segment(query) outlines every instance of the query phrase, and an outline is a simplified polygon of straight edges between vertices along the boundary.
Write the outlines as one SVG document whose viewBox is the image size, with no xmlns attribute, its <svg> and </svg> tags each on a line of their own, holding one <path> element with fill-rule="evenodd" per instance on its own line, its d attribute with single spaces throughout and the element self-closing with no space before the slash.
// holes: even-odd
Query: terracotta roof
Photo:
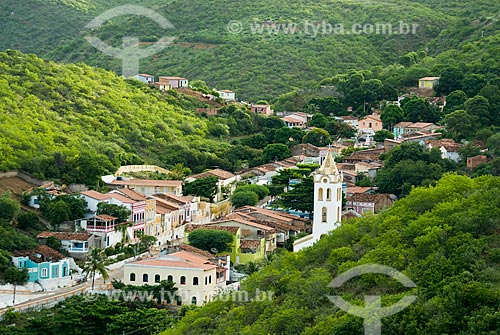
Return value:
<svg viewBox="0 0 500 335">
<path fill-rule="evenodd" d="M 441 78 L 439 77 L 421 77 L 423 78 L 419 78 L 419 80 L 424 80 L 429 81 L 438 80 Z"/>
<path fill-rule="evenodd" d="M 213 230 L 220 230 L 227 231 L 234 235 L 238 232 L 239 228 L 238 227 L 228 226 L 209 224 L 187 224 L 184 229 L 186 232 L 190 232 L 198 229 Z"/>
<path fill-rule="evenodd" d="M 346 199 L 349 201 L 356 202 L 362 202 L 375 203 L 379 201 L 379 200 L 383 198 L 388 197 L 390 198 L 392 196 L 389 194 L 374 194 L 360 193 L 356 193 Z"/>
<path fill-rule="evenodd" d="M 289 115 L 282 118 L 282 119 L 284 122 L 295 123 L 300 122 L 304 123 L 306 122 L 305 120 L 301 118 L 295 117 L 293 115 Z"/>
<path fill-rule="evenodd" d="M 25 257 L 27 256 L 32 261 L 36 263 L 40 263 L 45 262 L 52 261 L 56 262 L 65 258 L 65 256 L 58 251 L 51 248 L 45 245 L 39 245 L 36 249 L 28 250 L 14 251 L 12 252 L 13 256 L 18 257 L 22 256 Z"/>
<path fill-rule="evenodd" d="M 192 202 L 194 198 L 194 196 L 182 196 L 166 193 L 157 193 L 159 194 L 155 194 L 155 196 L 164 199 L 170 199 L 175 202 L 184 204 Z"/>
<path fill-rule="evenodd" d="M 92 234 L 85 232 L 77 232 L 73 233 L 63 232 L 53 232 L 45 231 L 40 233 L 35 237 L 39 238 L 43 238 L 54 237 L 59 240 L 67 240 L 84 241 L 88 241 L 88 240 L 92 235 Z"/>
<path fill-rule="evenodd" d="M 231 93 L 233 93 L 233 91 L 229 90 L 220 90 L 217 92 Z"/>
<path fill-rule="evenodd" d="M 243 249 L 257 249 L 260 245 L 261 241 L 259 240 L 241 240 L 240 244 L 240 248 Z"/>
<path fill-rule="evenodd" d="M 209 252 L 195 247 L 188 244 L 182 244 L 178 247 L 181 249 L 188 252 L 195 253 L 208 258 L 212 258 L 215 257 L 214 255 Z"/>
<path fill-rule="evenodd" d="M 380 116 L 378 115 L 368 115 L 363 118 L 358 121 L 360 121 L 368 119 L 372 119 L 379 122 L 382 122 Z"/>
<path fill-rule="evenodd" d="M 131 204 L 136 202 L 138 202 L 134 200 L 122 195 L 118 193 L 107 193 L 111 196 L 110 197 L 122 203 L 126 203 Z"/>
<path fill-rule="evenodd" d="M 434 147 L 439 148 L 443 147 L 449 152 L 456 152 L 462 145 L 453 141 L 452 139 L 441 139 L 439 140 L 425 140 L 424 143 L 431 146 L 433 149 Z"/>
<path fill-rule="evenodd" d="M 366 193 L 371 190 L 372 190 L 372 187 L 362 187 L 357 186 L 353 187 L 347 187 L 346 189 L 346 193 L 349 194 Z"/>
<path fill-rule="evenodd" d="M 421 122 L 417 122 L 412 124 L 411 124 L 406 127 L 409 128 L 426 128 L 435 124 L 431 123 Z M 435 126 L 437 126 L 436 124 Z"/>
<path fill-rule="evenodd" d="M 221 224 L 231 222 L 235 222 L 251 226 L 255 228 L 264 230 L 269 232 L 275 229 L 264 225 L 263 225 L 247 220 L 246 220 L 237 213 L 233 213 L 225 217 L 228 219 L 224 219 L 221 221 L 215 222 L 210 224 L 210 225 L 215 224 Z"/>
<path fill-rule="evenodd" d="M 235 175 L 230 172 L 220 169 L 211 169 L 213 170 L 206 171 L 202 173 L 191 176 L 191 178 L 195 178 L 195 179 L 208 177 L 213 176 L 217 177 L 220 180 L 226 180 L 235 177 Z"/>
<path fill-rule="evenodd" d="M 168 201 L 168 200 L 154 196 L 151 196 L 151 198 L 156 200 L 156 206 L 164 207 L 168 209 L 175 210 L 179 210 L 180 208 L 180 206 L 179 205 Z"/>
<path fill-rule="evenodd" d="M 96 191 L 94 190 L 89 190 L 87 191 L 82 192 L 79 194 L 98 200 L 106 200 L 110 198 L 111 197 L 107 194 L 104 194 Z"/>
<path fill-rule="evenodd" d="M 131 189 L 127 188 L 123 188 L 116 191 L 111 191 L 110 194 L 117 193 L 117 192 L 121 193 L 125 196 L 133 200 L 139 201 L 143 201 L 147 199 L 145 195 L 142 193 L 138 191 Z"/>
<path fill-rule="evenodd" d="M 136 179 L 132 179 L 128 180 L 115 180 L 110 184 L 114 185 L 118 185 L 125 186 L 129 185 L 134 186 L 156 186 L 163 187 L 161 186 L 173 187 L 177 187 L 182 185 L 182 181 L 178 180 L 156 180 Z"/>
<path fill-rule="evenodd" d="M 153 77 L 153 75 L 147 74 L 138 74 L 139 76 L 148 77 Z"/>
<path fill-rule="evenodd" d="M 163 80 L 187 80 L 186 78 L 173 76 L 159 76 L 159 81 L 161 82 Z"/>
<path fill-rule="evenodd" d="M 95 216 L 96 219 L 106 221 L 111 221 L 116 220 L 119 218 L 105 214 L 100 214 L 102 215 Z M 92 219 L 91 217 L 89 220 Z"/>
<path fill-rule="evenodd" d="M 214 264 L 207 258 L 194 253 L 183 251 L 173 253 L 155 258 L 143 260 L 129 263 L 125 266 L 142 266 L 167 267 L 184 268 L 199 269 L 208 270 L 213 269 L 218 267 Z"/>
<path fill-rule="evenodd" d="M 396 124 L 393 126 L 396 128 L 405 128 L 413 123 L 411 122 L 400 122 Z"/>
</svg>

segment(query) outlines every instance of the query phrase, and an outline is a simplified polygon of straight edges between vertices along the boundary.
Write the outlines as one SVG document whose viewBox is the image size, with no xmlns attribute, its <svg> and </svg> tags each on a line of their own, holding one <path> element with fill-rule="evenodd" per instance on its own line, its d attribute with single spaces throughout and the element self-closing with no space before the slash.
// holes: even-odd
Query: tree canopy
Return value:
<svg viewBox="0 0 500 335">
<path fill-rule="evenodd" d="M 219 252 L 223 252 L 228 250 L 230 244 L 233 240 L 233 235 L 226 231 L 220 230 L 202 229 L 198 229 L 189 233 L 188 238 L 189 244 L 197 248 L 207 251 L 212 252 L 213 249 L 215 249 Z"/>
</svg>

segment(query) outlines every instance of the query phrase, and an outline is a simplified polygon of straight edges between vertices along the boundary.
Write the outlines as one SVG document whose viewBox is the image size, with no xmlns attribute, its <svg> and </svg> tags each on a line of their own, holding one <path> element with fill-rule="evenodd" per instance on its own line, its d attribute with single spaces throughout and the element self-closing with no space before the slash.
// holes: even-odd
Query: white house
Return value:
<svg viewBox="0 0 500 335">
<path fill-rule="evenodd" d="M 159 83 L 162 84 L 166 84 L 170 86 L 170 89 L 177 88 L 188 88 L 189 84 L 188 79 L 182 77 L 178 77 L 160 76 L 159 79 Z"/>
<path fill-rule="evenodd" d="M 235 94 L 233 91 L 227 90 L 217 90 L 216 92 L 218 93 L 220 97 L 226 101 L 235 101 Z"/>
<path fill-rule="evenodd" d="M 97 211 L 97 205 L 102 202 L 106 203 L 110 203 L 111 196 L 108 194 L 104 194 L 93 190 L 89 190 L 87 191 L 81 192 L 80 194 L 86 202 L 87 204 L 87 208 L 88 212 L 86 215 L 87 219 L 88 218 L 94 215 Z"/>
<path fill-rule="evenodd" d="M 134 77 L 134 78 L 144 83 L 149 84 L 153 84 L 154 82 L 154 77 L 153 75 L 145 74 L 139 74 L 135 76 Z"/>
<path fill-rule="evenodd" d="M 298 251 L 307 247 L 311 246 L 321 238 L 321 236 L 327 234 L 340 226 L 342 214 L 342 195 L 343 173 L 339 172 L 336 165 L 331 152 L 328 152 L 326 157 L 321 166 L 314 174 L 314 202 L 313 223 L 312 234 L 303 237 L 295 241 L 293 245 L 294 252 Z"/>
<path fill-rule="evenodd" d="M 84 259 L 94 245 L 94 235 L 86 232 L 75 232 L 71 233 L 65 232 L 56 232 L 44 231 L 40 233 L 36 237 L 39 241 L 41 240 L 46 241 L 47 238 L 52 237 L 58 239 L 61 243 L 61 247 L 67 251 L 71 257 L 79 259 Z"/>
<path fill-rule="evenodd" d="M 201 255 L 185 251 L 181 251 L 161 256 L 154 258 L 124 264 L 124 283 L 128 285 L 134 285 L 141 286 L 146 284 L 153 285 L 163 280 L 174 282 L 178 290 L 174 293 L 179 297 L 178 304 L 190 304 L 201 305 L 214 299 L 219 291 L 224 289 L 226 285 L 226 269 L 217 265 L 208 258 Z"/>
</svg>

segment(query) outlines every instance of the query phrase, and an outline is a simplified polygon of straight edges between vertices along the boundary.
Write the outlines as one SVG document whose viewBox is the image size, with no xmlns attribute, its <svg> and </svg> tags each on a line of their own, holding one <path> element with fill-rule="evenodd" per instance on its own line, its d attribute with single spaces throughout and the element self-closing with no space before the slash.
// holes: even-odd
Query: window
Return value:
<svg viewBox="0 0 500 335">
<path fill-rule="evenodd" d="M 185 285 L 186 283 L 186 277 L 185 276 L 181 276 L 180 279 L 180 283 L 181 285 Z"/>
<path fill-rule="evenodd" d="M 208 279 L 206 276 L 204 280 L 206 286 L 208 283 Z"/>
<path fill-rule="evenodd" d="M 193 285 L 199 285 L 199 281 L 198 277 L 193 277 Z"/>
<path fill-rule="evenodd" d="M 59 267 L 57 266 L 52 266 L 52 278 L 55 278 L 59 276 Z"/>
<path fill-rule="evenodd" d="M 197 303 L 197 298 L 193 296 L 191 300 L 191 303 L 196 305 Z"/>
<path fill-rule="evenodd" d="M 42 268 L 41 271 L 41 277 L 48 277 L 48 269 L 46 268 Z"/>
<path fill-rule="evenodd" d="M 167 277 L 167 281 L 169 282 L 173 282 L 173 277 L 174 276 L 170 275 Z"/>
<path fill-rule="evenodd" d="M 160 276 L 161 275 L 157 274 L 155 276 L 155 283 L 159 283 L 160 281 Z"/>
<path fill-rule="evenodd" d="M 323 200 L 323 188 L 319 188 L 318 195 L 318 200 L 321 201 Z"/>
<path fill-rule="evenodd" d="M 326 200 L 331 200 L 331 190 L 329 187 L 327 190 L 326 196 Z"/>
<path fill-rule="evenodd" d="M 210 285 L 212 281 L 211 278 L 211 274 L 209 277 L 209 283 Z"/>
<path fill-rule="evenodd" d="M 136 280 L 136 276 L 135 273 L 130 273 L 129 278 L 130 281 L 135 281 Z"/>
<path fill-rule="evenodd" d="M 337 209 L 337 222 L 340 222 L 341 218 L 341 210 L 339 206 Z"/>
<path fill-rule="evenodd" d="M 324 207 L 322 209 L 322 222 L 325 222 L 326 224 L 327 220 L 327 209 L 328 208 Z"/>
<path fill-rule="evenodd" d="M 148 274 L 143 274 L 143 282 L 148 282 Z"/>
</svg>

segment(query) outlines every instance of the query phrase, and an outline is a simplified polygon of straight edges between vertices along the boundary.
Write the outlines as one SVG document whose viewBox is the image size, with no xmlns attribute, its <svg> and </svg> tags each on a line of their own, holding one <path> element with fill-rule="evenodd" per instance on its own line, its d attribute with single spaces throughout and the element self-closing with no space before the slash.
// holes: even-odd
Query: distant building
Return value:
<svg viewBox="0 0 500 335">
<path fill-rule="evenodd" d="M 111 181 L 108 185 L 115 188 L 115 189 L 119 189 L 124 187 L 135 190 L 142 193 L 147 196 L 150 196 L 157 193 L 171 193 L 175 195 L 182 195 L 182 181 L 178 180 L 158 180 L 136 179 L 118 179 Z"/>
<path fill-rule="evenodd" d="M 472 169 L 474 169 L 479 165 L 488 161 L 487 156 L 483 155 L 479 155 L 475 156 L 467 158 L 467 168 Z"/>
<path fill-rule="evenodd" d="M 394 202 L 396 198 L 394 195 L 388 194 L 377 194 L 359 193 L 355 193 L 346 197 L 346 209 L 355 211 L 360 214 L 369 213 L 377 213 L 382 209 L 390 207 Z"/>
<path fill-rule="evenodd" d="M 422 88 L 433 89 L 438 84 L 440 77 L 423 77 L 418 80 L 418 88 Z"/>
<path fill-rule="evenodd" d="M 382 122 L 380 116 L 376 114 L 372 114 L 374 115 L 369 115 L 363 118 L 358 121 L 358 129 L 363 132 L 368 133 L 374 134 L 376 132 L 382 130 Z"/>
<path fill-rule="evenodd" d="M 216 92 L 219 94 L 220 98 L 221 98 L 226 101 L 234 101 L 236 100 L 234 91 L 228 90 L 217 90 Z"/>
<path fill-rule="evenodd" d="M 170 87 L 167 89 L 182 88 L 188 88 L 189 84 L 188 79 L 182 77 L 178 77 L 160 76 L 159 79 L 159 84 L 167 85 Z"/>
<path fill-rule="evenodd" d="M 69 255 L 74 258 L 79 259 L 84 259 L 94 245 L 95 236 L 89 233 L 85 232 L 77 232 L 73 233 L 61 232 L 53 232 L 45 231 L 38 234 L 37 237 L 38 241 L 44 244 L 49 237 L 53 237 L 60 241 L 62 248 L 68 251 Z"/>
<path fill-rule="evenodd" d="M 270 105 L 254 104 L 256 105 L 251 105 L 250 110 L 254 113 L 261 114 L 269 116 L 273 115 L 273 110 L 272 110 Z"/>
<path fill-rule="evenodd" d="M 135 76 L 134 77 L 134 78 L 144 83 L 149 84 L 153 84 L 154 82 L 154 77 L 153 75 L 145 74 L 139 74 Z"/>
</svg>

